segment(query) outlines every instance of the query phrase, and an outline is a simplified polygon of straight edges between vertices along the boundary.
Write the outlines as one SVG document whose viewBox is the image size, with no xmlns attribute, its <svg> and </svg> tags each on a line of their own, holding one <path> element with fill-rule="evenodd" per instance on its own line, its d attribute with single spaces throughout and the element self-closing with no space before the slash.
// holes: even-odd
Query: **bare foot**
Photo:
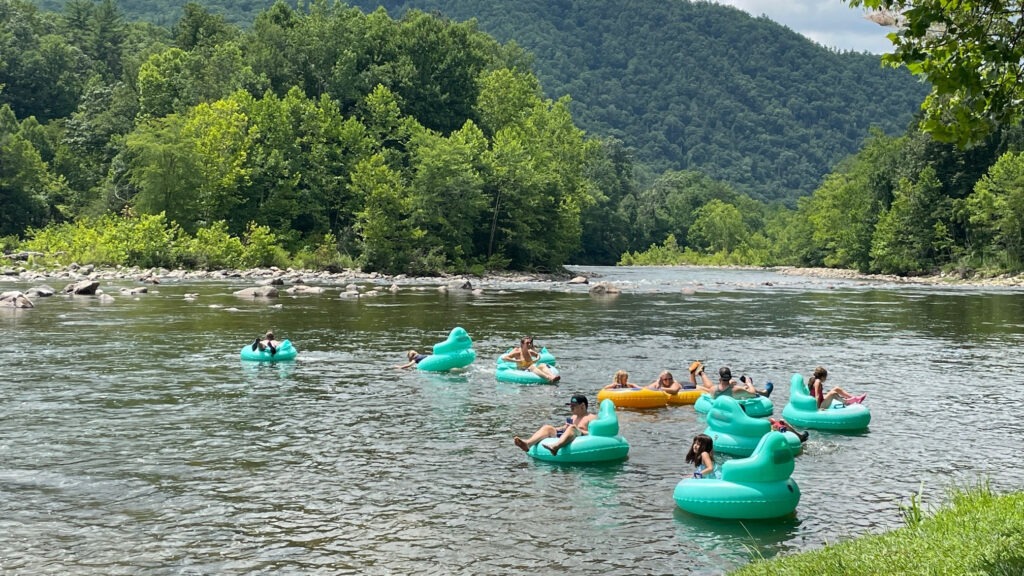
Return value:
<svg viewBox="0 0 1024 576">
<path fill-rule="evenodd" d="M 517 436 L 515 438 L 514 436 L 514 441 L 515 445 L 524 451 L 528 451 L 529 449 L 527 443 Z"/>
<path fill-rule="evenodd" d="M 548 449 L 554 457 L 555 456 L 556 456 L 558 452 L 559 448 L 558 446 L 550 445 L 544 445 L 544 447 Z"/>
</svg>

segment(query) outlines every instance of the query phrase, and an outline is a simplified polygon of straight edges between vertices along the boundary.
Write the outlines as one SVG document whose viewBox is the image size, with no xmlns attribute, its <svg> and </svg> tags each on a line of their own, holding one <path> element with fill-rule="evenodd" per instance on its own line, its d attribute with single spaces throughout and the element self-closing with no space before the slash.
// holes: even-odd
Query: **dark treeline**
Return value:
<svg viewBox="0 0 1024 576">
<path fill-rule="evenodd" d="M 251 28 L 242 29 L 197 4 L 187 4 L 180 19 L 167 27 L 127 21 L 113 1 L 72 0 L 59 12 L 41 12 L 22 0 L 0 0 L 0 234 L 7 249 L 18 246 L 96 263 L 201 266 L 286 264 L 359 265 L 366 269 L 423 273 L 491 268 L 552 269 L 566 263 L 716 263 L 829 265 L 909 275 L 942 268 L 1020 270 L 1024 205 L 1019 189 L 1019 130 L 1004 130 L 982 145 L 965 150 L 934 142 L 911 127 L 902 137 L 876 132 L 793 208 L 753 198 L 745 189 L 697 170 L 671 170 L 644 180 L 637 178 L 636 151 L 615 137 L 589 137 L 573 123 L 569 99 L 546 99 L 526 53 L 513 44 L 501 44 L 467 24 L 412 10 L 396 21 L 382 10 L 367 14 L 345 5 L 319 2 L 298 11 L 281 2 L 257 15 Z"/>
</svg>

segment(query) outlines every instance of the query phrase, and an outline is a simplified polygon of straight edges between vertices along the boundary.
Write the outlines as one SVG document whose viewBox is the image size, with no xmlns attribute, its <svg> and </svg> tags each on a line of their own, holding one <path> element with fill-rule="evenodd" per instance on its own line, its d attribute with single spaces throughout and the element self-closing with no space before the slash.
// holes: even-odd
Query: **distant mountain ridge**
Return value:
<svg viewBox="0 0 1024 576">
<path fill-rule="evenodd" d="M 811 193 L 837 162 L 857 151 L 873 125 L 891 134 L 904 132 L 928 90 L 904 70 L 882 69 L 879 55 L 829 50 L 766 18 L 754 18 L 737 9 L 709 3 L 674 0 L 494 0 L 484 3 L 462 0 L 391 0 L 351 2 L 366 11 L 381 3 L 395 18 L 411 8 L 437 13 L 459 20 L 476 18 L 483 29 L 502 41 L 514 40 L 536 55 L 535 70 L 549 96 L 571 95 L 576 122 L 592 134 L 617 137 L 636 150 L 637 159 L 657 171 L 669 169 L 698 169 L 760 199 L 790 199 Z"/>
<path fill-rule="evenodd" d="M 534 67 L 549 97 L 572 96 L 575 121 L 593 136 L 618 138 L 633 150 L 641 171 L 652 174 L 666 170 L 700 170 L 760 200 L 792 200 L 812 192 L 839 161 L 858 150 L 873 125 L 890 134 L 903 133 L 928 90 L 903 70 L 882 69 L 878 55 L 831 51 L 766 18 L 754 18 L 734 8 L 709 3 L 678 0 L 493 0 L 486 2 L 463 0 L 355 0 L 348 3 L 368 12 L 381 5 L 395 18 L 414 8 L 458 20 L 476 19 L 480 28 L 503 42 L 513 40 L 536 55 Z M 256 14 L 274 3 L 270 0 L 202 0 L 201 4 L 235 22 L 247 25 Z M 144 18 L 167 26 L 177 20 L 172 8 L 155 0 L 120 0 L 119 5 L 130 18 Z M 42 7 L 60 10 L 57 0 L 37 0 Z"/>
</svg>

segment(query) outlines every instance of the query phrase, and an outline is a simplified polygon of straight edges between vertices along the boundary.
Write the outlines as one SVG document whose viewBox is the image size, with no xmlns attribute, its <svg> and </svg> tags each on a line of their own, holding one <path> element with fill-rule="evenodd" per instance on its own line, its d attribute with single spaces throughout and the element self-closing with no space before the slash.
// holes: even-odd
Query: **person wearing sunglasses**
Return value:
<svg viewBox="0 0 1024 576">
<path fill-rule="evenodd" d="M 671 372 L 667 370 L 660 372 L 658 379 L 645 387 L 651 390 L 662 391 L 669 394 L 677 394 L 683 387 L 682 383 L 675 380 Z"/>
</svg>

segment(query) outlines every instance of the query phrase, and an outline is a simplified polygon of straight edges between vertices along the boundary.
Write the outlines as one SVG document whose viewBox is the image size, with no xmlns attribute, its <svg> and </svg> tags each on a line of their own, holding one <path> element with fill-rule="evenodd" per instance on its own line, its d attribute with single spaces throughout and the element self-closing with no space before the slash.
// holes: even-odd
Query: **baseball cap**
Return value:
<svg viewBox="0 0 1024 576">
<path fill-rule="evenodd" d="M 569 406 L 579 404 L 583 404 L 584 406 L 588 406 L 588 401 L 585 395 L 581 395 L 577 394 L 572 396 L 570 400 L 566 405 Z"/>
<path fill-rule="evenodd" d="M 730 380 L 732 377 L 730 368 L 726 367 L 722 367 L 719 371 L 720 378 L 726 380 Z"/>
</svg>

